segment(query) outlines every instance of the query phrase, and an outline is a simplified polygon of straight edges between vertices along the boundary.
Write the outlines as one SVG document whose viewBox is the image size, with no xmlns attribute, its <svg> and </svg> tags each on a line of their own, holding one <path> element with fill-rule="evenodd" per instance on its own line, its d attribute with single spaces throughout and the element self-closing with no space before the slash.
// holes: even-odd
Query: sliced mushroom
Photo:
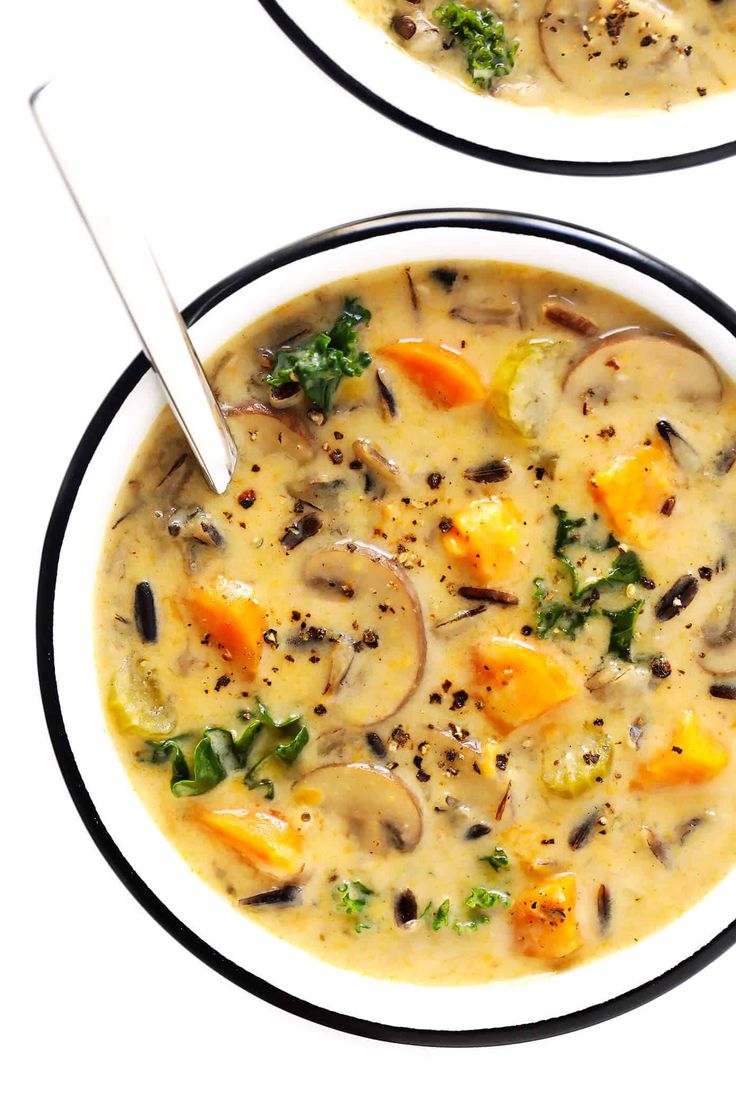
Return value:
<svg viewBox="0 0 736 1104">
<path fill-rule="evenodd" d="M 322 527 L 322 521 L 316 513 L 308 513 L 300 516 L 287 526 L 280 538 L 281 545 L 288 551 L 292 551 L 306 540 L 316 535 Z"/>
<path fill-rule="evenodd" d="M 442 49 L 442 38 L 439 28 L 432 23 L 420 9 L 412 12 L 411 16 L 399 16 L 400 24 L 392 20 L 392 28 L 401 41 L 402 45 L 417 57 L 429 58 Z"/>
<path fill-rule="evenodd" d="M 584 397 L 590 405 L 601 402 L 626 401 L 644 396 L 664 405 L 674 397 L 695 403 L 717 403 L 722 397 L 723 385 L 719 370 L 703 351 L 689 345 L 676 336 L 651 333 L 640 327 L 629 327 L 603 336 L 587 347 L 580 356 L 571 363 L 563 382 L 563 391 L 570 396 Z"/>
<path fill-rule="evenodd" d="M 294 381 L 285 384 L 277 389 L 273 388 L 270 394 L 270 406 L 277 412 L 285 410 L 299 405 L 303 397 L 303 391 L 299 383 Z"/>
<path fill-rule="evenodd" d="M 288 454 L 302 460 L 312 457 L 316 451 L 316 445 L 305 423 L 292 410 L 278 410 L 260 401 L 255 400 L 236 405 L 223 405 L 223 413 L 229 422 L 241 455 L 249 455 L 249 441 L 258 441 L 259 452 L 273 452 L 285 449 Z"/>
<path fill-rule="evenodd" d="M 390 486 L 397 486 L 401 480 L 401 473 L 397 464 L 385 456 L 372 441 L 367 438 L 357 438 L 353 443 L 353 451 L 356 458 L 362 463 L 375 475 L 386 484 Z"/>
<path fill-rule="evenodd" d="M 425 625 L 419 600 L 406 571 L 393 556 L 374 546 L 356 541 L 342 540 L 312 553 L 305 564 L 305 579 L 309 585 L 320 590 L 332 608 L 323 615 L 337 630 L 353 635 L 356 623 L 363 633 L 368 630 L 374 633 L 376 645 L 360 650 L 345 677 L 346 692 L 340 695 L 333 708 L 340 710 L 342 723 L 362 726 L 375 725 L 396 713 L 414 693 L 423 675 L 427 648 Z"/>
<path fill-rule="evenodd" d="M 495 305 L 473 304 L 464 304 L 450 309 L 450 316 L 462 320 L 471 325 L 486 326 L 520 327 L 521 321 L 521 311 L 519 303 L 514 301 Z"/>
<path fill-rule="evenodd" d="M 539 23 L 539 39 L 546 62 L 557 79 L 592 102 L 607 101 L 622 104 L 633 86 L 642 95 L 661 96 L 664 69 L 667 86 L 675 89 L 690 88 L 709 83 L 710 70 L 706 58 L 701 62 L 697 51 L 687 51 L 680 46 L 680 36 L 686 34 L 682 20 L 660 0 L 638 0 L 631 4 L 624 0 L 610 0 L 605 4 L 592 0 L 547 0 L 542 8 Z"/>
<path fill-rule="evenodd" d="M 334 641 L 330 659 L 330 665 L 327 680 L 323 694 L 335 694 L 343 683 L 355 658 L 355 641 L 346 634 L 339 633 Z"/>
<path fill-rule="evenodd" d="M 203 557 L 207 557 L 212 549 L 220 549 L 226 544 L 219 530 L 214 524 L 211 515 L 197 505 L 180 507 L 172 507 L 165 519 L 168 534 L 179 541 L 185 568 L 190 574 L 194 574 L 199 570 Z"/>
<path fill-rule="evenodd" d="M 386 768 L 360 763 L 338 764 L 334 763 L 319 767 L 307 774 L 295 787 L 295 797 L 320 806 L 325 810 L 341 816 L 366 850 L 372 853 L 380 853 L 392 850 L 408 852 L 415 849 L 422 835 L 422 814 L 417 800 L 407 786 Z"/>
<path fill-rule="evenodd" d="M 698 662 L 706 671 L 717 676 L 730 676 L 736 674 L 736 590 L 727 605 L 717 605 L 703 624 L 703 637 L 705 648 L 698 656 Z"/>
<path fill-rule="evenodd" d="M 198 543 L 212 547 L 222 547 L 224 539 L 215 525 L 210 514 L 197 505 L 175 508 L 169 515 L 167 522 L 167 528 L 170 536 L 176 538 L 180 537 L 197 541 Z"/>
<path fill-rule="evenodd" d="M 338 494 L 347 486 L 344 479 L 323 479 L 315 477 L 288 483 L 286 489 L 295 500 L 318 510 L 331 509 L 336 506 Z"/>
</svg>

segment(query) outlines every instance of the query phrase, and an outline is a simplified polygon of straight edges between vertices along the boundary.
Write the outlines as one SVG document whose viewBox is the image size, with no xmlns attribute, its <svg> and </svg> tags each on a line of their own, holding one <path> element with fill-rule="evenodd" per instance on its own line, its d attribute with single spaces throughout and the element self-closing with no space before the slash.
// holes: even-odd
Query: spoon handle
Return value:
<svg viewBox="0 0 736 1104">
<path fill-rule="evenodd" d="M 112 174 L 103 165 L 104 155 L 96 149 L 95 136 L 84 123 L 87 112 L 73 85 L 59 77 L 34 93 L 30 104 L 41 133 L 137 331 L 145 353 L 159 377 L 173 411 L 210 487 L 219 494 L 227 489 L 237 461 L 237 450 L 225 419 L 206 378 L 182 318 L 143 235 L 125 223 Z"/>
</svg>

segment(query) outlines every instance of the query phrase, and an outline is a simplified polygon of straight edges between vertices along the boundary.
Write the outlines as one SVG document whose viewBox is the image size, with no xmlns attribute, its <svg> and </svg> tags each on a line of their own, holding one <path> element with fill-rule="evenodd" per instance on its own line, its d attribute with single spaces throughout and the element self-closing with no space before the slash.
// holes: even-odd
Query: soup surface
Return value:
<svg viewBox="0 0 736 1104">
<path fill-rule="evenodd" d="M 734 473 L 736 416 L 733 386 L 706 356 L 660 319 L 609 292 L 551 272 L 493 263 L 441 261 L 358 275 L 293 301 L 233 337 L 207 365 L 241 454 L 231 488 L 220 498 L 207 491 L 167 408 L 150 431 L 115 502 L 100 566 L 95 625 L 101 686 L 116 746 L 147 809 L 194 870 L 225 895 L 248 920 L 338 965 L 373 975 L 430 983 L 474 983 L 566 966 L 639 940 L 683 912 L 731 868 L 736 851 L 735 764 L 730 756 L 736 700 Z"/>
<path fill-rule="evenodd" d="M 363 16 L 382 27 L 397 44 L 420 61 L 478 91 L 521 104 L 541 105 L 575 114 L 636 109 L 664 109 L 736 86 L 736 3 L 732 0 L 674 0 L 668 4 L 655 0 L 549 0 L 545 3 L 498 0 L 490 6 L 482 0 L 442 3 L 438 0 L 349 0 Z"/>
</svg>

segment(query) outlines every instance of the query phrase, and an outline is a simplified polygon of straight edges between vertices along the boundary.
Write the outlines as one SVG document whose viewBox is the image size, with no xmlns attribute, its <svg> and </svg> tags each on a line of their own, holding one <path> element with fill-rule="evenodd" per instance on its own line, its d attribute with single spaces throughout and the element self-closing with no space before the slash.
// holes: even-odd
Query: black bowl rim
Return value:
<svg viewBox="0 0 736 1104">
<path fill-rule="evenodd" d="M 610 1000 L 561 1016 L 515 1026 L 461 1030 L 421 1029 L 380 1023 L 326 1009 L 285 992 L 223 956 L 177 918 L 131 866 L 110 835 L 89 794 L 69 742 L 58 693 L 54 653 L 54 603 L 59 560 L 69 518 L 88 465 L 119 409 L 150 367 L 142 353 L 137 356 L 112 387 L 85 430 L 62 481 L 49 522 L 41 556 L 36 609 L 37 661 L 41 697 L 52 746 L 69 793 L 83 822 L 98 849 L 125 886 L 153 918 L 186 949 L 225 978 L 254 995 L 290 1013 L 334 1029 L 378 1040 L 417 1045 L 459 1047 L 501 1045 L 547 1038 L 603 1022 L 638 1007 L 673 988 L 710 963 L 736 942 L 736 919 L 701 949 L 662 975 Z M 337 226 L 271 252 L 215 284 L 182 312 L 189 327 L 230 295 L 254 281 L 297 260 L 353 242 L 409 230 L 451 226 L 545 238 L 583 248 L 626 265 L 661 282 L 704 311 L 736 337 L 736 311 L 696 281 L 658 259 L 620 241 L 575 225 L 529 215 L 485 210 L 448 209 L 400 212 Z"/>
<path fill-rule="evenodd" d="M 487 161 L 510 167 L 550 174 L 591 177 L 641 175 L 677 170 L 715 162 L 736 154 L 736 140 L 711 147 L 663 157 L 601 162 L 548 159 L 493 148 L 458 136 L 405 112 L 356 79 L 318 46 L 284 10 L 278 0 L 258 0 L 264 10 L 293 43 L 323 72 L 349 93 L 390 120 L 423 137 L 453 150 Z"/>
</svg>

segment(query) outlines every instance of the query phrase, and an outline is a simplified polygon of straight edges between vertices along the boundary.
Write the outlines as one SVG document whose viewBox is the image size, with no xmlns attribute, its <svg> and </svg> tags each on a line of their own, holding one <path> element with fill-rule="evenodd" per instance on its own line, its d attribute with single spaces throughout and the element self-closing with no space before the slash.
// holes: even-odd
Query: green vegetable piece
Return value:
<svg viewBox="0 0 736 1104">
<path fill-rule="evenodd" d="M 498 904 L 504 907 L 508 907 L 510 902 L 510 895 L 505 892 L 484 887 L 474 887 L 465 901 L 465 905 L 470 909 L 478 910 L 482 910 L 491 908 Z"/>
<path fill-rule="evenodd" d="M 432 927 L 435 932 L 439 931 L 443 927 L 447 927 L 449 922 L 450 900 L 445 898 L 435 912 L 432 922 Z"/>
<path fill-rule="evenodd" d="M 611 622 L 611 628 L 608 649 L 608 653 L 628 662 L 633 662 L 631 651 L 636 622 L 644 603 L 643 599 L 638 599 L 629 606 L 618 610 L 603 610 L 602 612 Z"/>
<path fill-rule="evenodd" d="M 466 932 L 477 931 L 478 923 L 488 922 L 488 918 L 484 916 L 479 916 L 477 920 L 473 919 L 461 921 L 455 921 L 453 924 L 453 928 L 458 934 L 462 934 Z"/>
<path fill-rule="evenodd" d="M 180 743 L 187 735 L 161 741 L 149 742 L 151 749 L 150 762 L 158 764 L 172 758 L 171 791 L 176 797 L 185 797 L 198 796 L 211 790 L 227 776 L 227 770 L 220 752 L 213 746 L 212 737 L 216 734 L 225 738 L 233 739 L 231 733 L 221 729 L 207 729 L 195 747 L 191 771 Z"/>
<path fill-rule="evenodd" d="M 481 856 L 479 857 L 480 861 L 488 863 L 495 872 L 499 872 L 510 865 L 508 855 L 502 848 L 496 847 L 492 854 Z"/>
<path fill-rule="evenodd" d="M 602 590 L 624 587 L 641 582 L 645 575 L 643 564 L 636 553 L 631 550 L 619 551 L 608 572 L 581 582 L 577 566 L 565 550 L 573 544 L 600 552 L 618 546 L 611 534 L 603 543 L 583 542 L 580 531 L 587 523 L 586 518 L 571 518 L 566 510 L 556 504 L 551 508 L 557 520 L 553 546 L 554 556 L 564 567 L 570 581 L 570 602 L 550 595 L 550 587 L 541 577 L 534 580 L 533 600 L 535 608 L 537 637 L 544 638 L 554 632 L 574 640 L 590 618 L 602 613 L 614 620 L 617 613 L 593 607 Z M 630 658 L 630 654 L 617 650 L 618 644 L 612 631 L 613 647 L 608 649 L 621 658 Z M 625 639 L 619 646 L 625 647 Z"/>
<path fill-rule="evenodd" d="M 564 797 L 575 797 L 594 785 L 597 779 L 605 777 L 611 765 L 613 754 L 613 749 L 607 738 L 603 734 L 601 737 L 591 736 L 575 744 L 569 742 L 548 744 L 542 752 L 541 778 L 545 786 L 553 792 Z"/>
<path fill-rule="evenodd" d="M 171 790 L 176 797 L 197 796 L 209 791 L 234 770 L 245 769 L 244 781 L 249 789 L 263 788 L 268 799 L 273 799 L 275 792 L 273 781 L 267 778 L 255 778 L 255 771 L 271 756 L 290 766 L 294 762 L 308 742 L 309 734 L 299 715 L 292 715 L 281 721 L 275 721 L 261 701 L 256 699 L 256 717 L 250 717 L 243 732 L 238 736 L 228 729 L 207 727 L 195 747 L 191 769 L 181 746 L 182 742 L 192 738 L 192 733 L 157 741 L 148 741 L 148 761 L 156 765 L 172 760 Z M 256 740 L 262 734 L 281 734 L 281 739 L 248 768 L 248 762 Z"/>
<path fill-rule="evenodd" d="M 358 349 L 358 327 L 370 321 L 371 313 L 354 298 L 346 298 L 343 309 L 330 331 L 324 331 L 310 337 L 293 349 L 278 350 L 275 368 L 267 377 L 267 384 L 276 389 L 297 381 L 313 407 L 326 414 L 331 408 L 342 378 L 360 376 L 371 363 L 371 355 Z"/>
<path fill-rule="evenodd" d="M 333 888 L 333 896 L 337 909 L 349 915 L 361 914 L 368 903 L 367 898 L 375 893 L 361 882 L 356 880 L 346 880 Z"/>
<path fill-rule="evenodd" d="M 272 736 L 280 734 L 282 738 L 265 752 L 246 772 L 244 781 L 248 789 L 264 788 L 267 799 L 272 800 L 275 792 L 274 785 L 271 779 L 255 777 L 256 772 L 264 762 L 273 757 L 289 765 L 293 764 L 309 740 L 309 734 L 299 715 L 291 715 L 280 721 L 276 721 L 260 700 L 256 698 L 256 717 L 252 719 L 241 739 L 248 744 L 248 752 L 263 728 Z"/>
<path fill-rule="evenodd" d="M 594 608 L 580 608 L 557 599 L 548 598 L 550 588 L 542 578 L 535 578 L 533 596 L 536 615 L 535 631 L 538 637 L 544 639 L 554 631 L 562 634 L 574 640 L 589 618 L 598 614 Z"/>
<path fill-rule="evenodd" d="M 468 72 L 473 84 L 487 90 L 500 77 L 508 75 L 513 69 L 519 44 L 516 40 L 510 42 L 506 36 L 504 24 L 490 9 L 476 9 L 452 0 L 435 9 L 434 18 L 452 33 L 454 40 L 465 52 Z"/>
<path fill-rule="evenodd" d="M 644 570 L 641 560 L 633 550 L 627 550 L 618 554 L 614 560 L 611 570 L 604 576 L 591 578 L 582 585 L 578 585 L 573 597 L 579 599 L 585 596 L 595 589 L 599 590 L 639 583 L 644 577 Z"/>
</svg>

